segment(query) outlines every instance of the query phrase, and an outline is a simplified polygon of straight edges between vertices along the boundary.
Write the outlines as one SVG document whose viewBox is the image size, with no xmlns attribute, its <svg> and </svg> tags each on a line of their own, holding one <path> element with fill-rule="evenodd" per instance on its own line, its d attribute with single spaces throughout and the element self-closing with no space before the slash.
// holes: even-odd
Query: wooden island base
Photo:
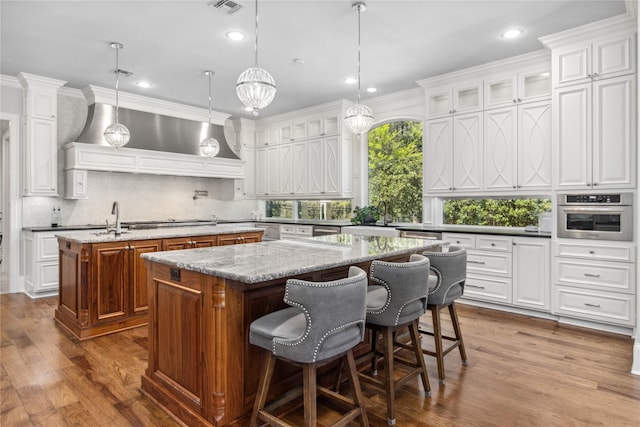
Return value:
<svg viewBox="0 0 640 427">
<path fill-rule="evenodd" d="M 270 281 L 250 284 L 175 268 L 160 263 L 147 260 L 149 283 L 149 354 L 148 367 L 142 378 L 142 391 L 187 426 L 242 426 L 247 425 L 254 401 L 264 354 L 263 350 L 249 344 L 249 326 L 252 321 L 266 314 L 285 307 L 283 300 L 285 281 L 292 277 L 313 281 L 325 281 L 347 277 L 348 265 Z M 278 364 L 270 391 L 270 397 L 280 395 L 301 382 L 300 370 L 290 365 Z M 379 257 L 391 261 L 407 261 L 409 254 L 390 257 Z M 368 272 L 370 265 L 369 261 L 356 264 Z M 361 343 L 360 351 L 366 350 Z"/>
</svg>

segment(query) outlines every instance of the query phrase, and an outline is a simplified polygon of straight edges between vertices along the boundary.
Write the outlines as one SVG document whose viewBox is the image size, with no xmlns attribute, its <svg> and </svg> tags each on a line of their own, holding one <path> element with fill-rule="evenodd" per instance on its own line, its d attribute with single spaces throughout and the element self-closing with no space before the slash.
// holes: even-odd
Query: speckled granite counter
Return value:
<svg viewBox="0 0 640 427">
<path fill-rule="evenodd" d="M 253 227 L 241 226 L 230 224 L 213 226 L 203 226 L 183 227 L 131 230 L 124 230 L 120 236 L 115 236 L 114 233 L 107 233 L 103 230 L 99 231 L 84 231 L 62 232 L 56 236 L 72 242 L 81 243 L 94 243 L 139 240 L 159 239 L 166 238 L 189 236 L 197 236 L 240 233 L 259 231 L 263 229 Z"/>
<path fill-rule="evenodd" d="M 440 250 L 442 241 L 426 241 L 422 239 L 373 237 L 350 235 L 333 235 L 301 240 L 285 240 L 227 247 L 219 247 L 143 254 L 142 258 L 174 267 L 248 283 L 254 283 L 367 261 L 382 257 L 402 255 L 427 250 Z"/>
<path fill-rule="evenodd" d="M 501 235 L 521 237 L 530 237 L 551 238 L 551 232 L 534 231 L 536 232 L 525 231 L 524 228 L 472 226 L 431 226 L 420 224 L 414 225 L 399 225 L 395 227 L 401 231 L 416 231 L 437 232 L 460 233 L 476 234 L 497 235 Z"/>
<path fill-rule="evenodd" d="M 367 271 L 372 260 L 406 261 L 411 253 L 439 249 L 443 242 L 418 239 L 333 235 L 304 240 L 284 240 L 233 246 L 143 254 L 148 270 L 149 315 L 148 366 L 141 380 L 141 390 L 184 424 L 192 426 L 239 426 L 248 424 L 264 358 L 264 350 L 249 344 L 249 326 L 252 321 L 268 313 L 284 308 L 283 296 L 287 279 L 292 277 L 318 282 L 345 278 L 350 265 L 357 265 Z M 292 385 L 301 383 L 299 368 L 285 366 L 276 369 L 271 387 L 280 390 L 289 390 Z M 354 350 L 357 357 L 368 346 L 364 343 Z M 333 380 L 335 370 L 326 372 Z"/>
</svg>

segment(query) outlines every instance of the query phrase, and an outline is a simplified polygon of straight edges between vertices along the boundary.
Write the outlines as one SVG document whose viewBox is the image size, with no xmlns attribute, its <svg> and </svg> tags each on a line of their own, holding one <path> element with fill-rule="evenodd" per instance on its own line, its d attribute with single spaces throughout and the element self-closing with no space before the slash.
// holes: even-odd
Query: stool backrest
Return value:
<svg viewBox="0 0 640 427">
<path fill-rule="evenodd" d="M 299 309 L 304 313 L 306 321 L 306 328 L 301 337 L 295 340 L 281 340 L 274 337 L 273 344 L 275 354 L 303 363 L 312 363 L 330 358 L 346 351 L 358 344 L 364 338 L 366 311 L 366 291 L 368 283 L 366 272 L 357 267 L 351 266 L 347 278 L 324 282 L 312 282 L 295 279 L 289 279 L 286 284 L 284 302 Z"/>
<path fill-rule="evenodd" d="M 378 309 L 369 309 L 367 313 L 367 320 L 379 325 L 388 326 L 400 325 L 411 321 L 421 316 L 426 311 L 428 295 L 428 279 L 430 263 L 427 257 L 417 254 L 412 254 L 408 262 L 397 263 L 377 260 L 372 262 L 370 272 L 371 280 L 385 287 L 387 291 L 387 299 L 385 305 Z"/>
<path fill-rule="evenodd" d="M 467 252 L 464 248 L 457 246 L 450 246 L 448 252 L 426 252 L 422 253 L 429 258 L 431 263 L 431 273 L 435 278 L 435 285 L 429 291 L 429 298 L 428 303 L 435 305 L 445 305 L 452 302 L 463 294 L 466 277 L 466 268 Z"/>
</svg>

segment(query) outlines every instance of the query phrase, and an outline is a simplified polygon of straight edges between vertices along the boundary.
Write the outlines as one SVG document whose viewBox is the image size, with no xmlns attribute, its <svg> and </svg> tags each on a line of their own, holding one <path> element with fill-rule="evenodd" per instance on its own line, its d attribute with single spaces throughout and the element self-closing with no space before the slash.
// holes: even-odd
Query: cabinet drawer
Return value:
<svg viewBox="0 0 640 427">
<path fill-rule="evenodd" d="M 449 242 L 453 246 L 459 246 L 468 249 L 475 249 L 475 241 L 476 237 L 473 235 L 454 233 L 442 233 L 442 239 Z"/>
<path fill-rule="evenodd" d="M 313 226 L 302 226 L 299 225 L 295 226 L 295 232 L 297 235 L 311 237 L 313 234 Z"/>
<path fill-rule="evenodd" d="M 623 245 L 612 242 L 606 245 L 572 243 L 562 242 L 556 242 L 555 247 L 555 256 L 593 259 L 609 261 L 614 261 L 635 262 L 635 247 L 631 245 Z"/>
<path fill-rule="evenodd" d="M 508 237 L 484 236 L 476 236 L 476 249 L 510 252 L 512 251 L 512 238 Z"/>
<path fill-rule="evenodd" d="M 610 262 L 600 261 L 596 262 L 585 260 L 565 258 L 556 258 L 554 265 L 554 275 L 556 284 L 569 286 L 576 286 L 593 289 L 604 290 L 628 293 L 635 293 L 635 264 Z"/>
<path fill-rule="evenodd" d="M 486 274 L 497 276 L 511 277 L 512 273 L 512 254 L 508 253 L 481 251 L 467 251 L 467 272 L 471 274 L 473 273 L 485 275 Z"/>
<path fill-rule="evenodd" d="M 565 287 L 555 287 L 553 294 L 553 313 L 608 323 L 630 326 L 635 325 L 635 296 L 633 295 Z"/>
<path fill-rule="evenodd" d="M 512 280 L 509 278 L 492 277 L 468 275 L 465 283 L 464 294 L 464 298 L 481 300 L 508 304 L 511 303 L 512 297 Z"/>
<path fill-rule="evenodd" d="M 286 233 L 293 234 L 295 233 L 295 226 L 293 225 L 280 225 L 280 231 L 281 235 L 283 233 L 288 234 Z"/>
</svg>

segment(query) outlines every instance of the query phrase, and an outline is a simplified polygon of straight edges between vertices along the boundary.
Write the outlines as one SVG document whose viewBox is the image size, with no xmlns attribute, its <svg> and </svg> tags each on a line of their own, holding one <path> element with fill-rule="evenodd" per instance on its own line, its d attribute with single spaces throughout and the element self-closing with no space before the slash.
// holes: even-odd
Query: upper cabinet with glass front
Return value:
<svg viewBox="0 0 640 427">
<path fill-rule="evenodd" d="M 426 97 L 427 99 L 427 114 L 428 118 L 434 118 L 457 114 L 479 111 L 483 110 L 483 86 L 482 81 L 472 81 L 474 82 L 462 83 L 451 86 L 446 86 L 427 91 Z"/>
<path fill-rule="evenodd" d="M 549 68 L 542 68 L 521 73 L 499 76 L 485 80 L 484 87 L 484 109 L 498 108 L 546 99 L 551 97 L 551 74 Z"/>
</svg>

